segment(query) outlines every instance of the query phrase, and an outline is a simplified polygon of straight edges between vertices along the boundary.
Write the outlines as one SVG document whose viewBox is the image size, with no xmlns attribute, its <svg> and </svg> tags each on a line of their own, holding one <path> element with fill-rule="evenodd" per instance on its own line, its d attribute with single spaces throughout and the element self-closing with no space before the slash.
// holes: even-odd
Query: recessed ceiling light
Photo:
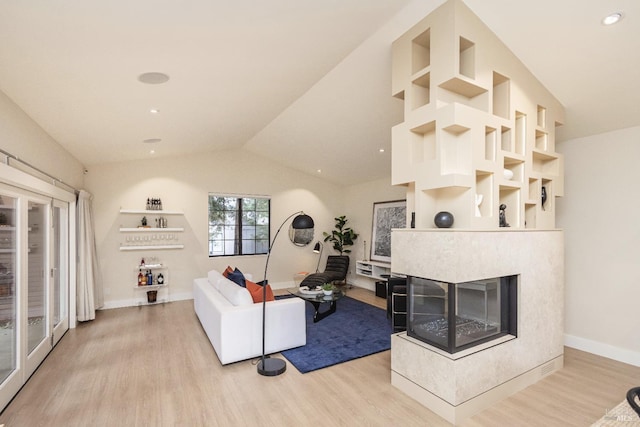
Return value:
<svg viewBox="0 0 640 427">
<path fill-rule="evenodd" d="M 161 139 L 159 138 L 149 138 L 151 139 L 146 139 L 142 141 L 145 143 L 156 143 L 161 142 Z"/>
<path fill-rule="evenodd" d="M 322 173 L 322 170 L 321 169 L 317 169 L 317 173 L 320 173 L 318 174 Z"/>
<path fill-rule="evenodd" d="M 155 154 L 155 150 L 150 150 L 150 154 L 152 155 Z"/>
<path fill-rule="evenodd" d="M 386 151 L 382 148 L 380 148 L 379 151 L 380 153 L 384 153 Z"/>
<path fill-rule="evenodd" d="M 170 79 L 168 75 L 160 72 L 148 72 L 142 74 L 138 76 L 138 80 L 143 83 L 150 84 L 161 84 L 166 82 Z"/>
<path fill-rule="evenodd" d="M 623 14 L 620 12 L 615 12 L 603 18 L 602 23 L 605 25 L 612 25 L 618 22 L 623 18 Z"/>
<path fill-rule="evenodd" d="M 152 108 L 148 111 L 152 114 L 158 114 L 160 111 L 161 110 L 154 108 Z"/>
</svg>

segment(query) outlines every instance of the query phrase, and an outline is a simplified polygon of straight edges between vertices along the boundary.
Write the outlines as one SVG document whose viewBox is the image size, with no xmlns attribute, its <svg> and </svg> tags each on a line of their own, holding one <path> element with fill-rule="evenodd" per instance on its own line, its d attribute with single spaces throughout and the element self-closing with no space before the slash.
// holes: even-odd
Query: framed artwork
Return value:
<svg viewBox="0 0 640 427">
<path fill-rule="evenodd" d="M 391 230 L 394 228 L 406 228 L 406 200 L 395 200 L 397 201 L 379 202 L 375 202 L 373 206 L 373 216 L 371 253 L 370 260 L 377 261 L 391 263 Z"/>
</svg>

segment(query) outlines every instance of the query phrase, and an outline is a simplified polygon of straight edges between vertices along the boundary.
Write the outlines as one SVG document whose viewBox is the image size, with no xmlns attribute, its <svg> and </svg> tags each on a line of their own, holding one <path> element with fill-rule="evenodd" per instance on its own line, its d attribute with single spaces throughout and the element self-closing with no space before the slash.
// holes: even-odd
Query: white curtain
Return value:
<svg viewBox="0 0 640 427">
<path fill-rule="evenodd" d="M 93 215 L 91 203 L 92 198 L 91 194 L 81 189 L 78 196 L 77 211 L 77 225 L 78 229 L 77 238 L 78 263 L 77 264 L 77 321 L 87 321 L 95 319 L 95 312 L 96 308 L 101 308 L 104 302 L 101 279 L 96 251 Z"/>
</svg>

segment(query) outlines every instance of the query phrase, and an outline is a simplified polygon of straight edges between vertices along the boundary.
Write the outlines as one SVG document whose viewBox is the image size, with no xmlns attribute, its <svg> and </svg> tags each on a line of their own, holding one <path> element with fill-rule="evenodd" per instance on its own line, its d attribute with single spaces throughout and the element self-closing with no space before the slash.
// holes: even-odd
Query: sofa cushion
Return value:
<svg viewBox="0 0 640 427">
<path fill-rule="evenodd" d="M 261 303 L 263 300 L 263 287 L 249 280 L 246 280 L 246 288 L 250 293 L 254 303 Z M 266 301 L 274 301 L 275 299 L 273 292 L 269 284 L 267 284 L 265 289 L 266 295 Z"/>
<path fill-rule="evenodd" d="M 227 267 L 223 272 L 222 274 L 225 278 L 228 277 L 229 274 L 235 270 L 230 266 L 227 266 Z"/>
<path fill-rule="evenodd" d="M 238 286 L 235 283 L 225 279 L 218 282 L 218 290 L 229 302 L 235 306 L 251 305 L 254 303 L 250 293 L 246 288 Z"/>
<path fill-rule="evenodd" d="M 242 287 L 246 286 L 244 274 L 243 276 L 242 272 L 238 269 L 236 267 L 234 271 L 229 273 L 226 277 L 233 282 Z"/>
<path fill-rule="evenodd" d="M 219 282 L 225 280 L 226 280 L 219 272 L 215 270 L 212 270 L 208 272 L 207 277 L 208 281 L 214 288 L 215 289 L 219 289 Z"/>
</svg>

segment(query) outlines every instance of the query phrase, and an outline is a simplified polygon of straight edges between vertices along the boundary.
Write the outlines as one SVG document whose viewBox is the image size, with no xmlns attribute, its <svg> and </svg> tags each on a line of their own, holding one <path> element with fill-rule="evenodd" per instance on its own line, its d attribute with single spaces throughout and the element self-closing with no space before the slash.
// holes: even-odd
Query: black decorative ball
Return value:
<svg viewBox="0 0 640 427">
<path fill-rule="evenodd" d="M 454 221 L 454 216 L 450 212 L 442 211 L 440 212 L 439 212 L 435 215 L 434 220 L 435 225 L 439 228 L 449 228 L 453 225 Z"/>
</svg>

